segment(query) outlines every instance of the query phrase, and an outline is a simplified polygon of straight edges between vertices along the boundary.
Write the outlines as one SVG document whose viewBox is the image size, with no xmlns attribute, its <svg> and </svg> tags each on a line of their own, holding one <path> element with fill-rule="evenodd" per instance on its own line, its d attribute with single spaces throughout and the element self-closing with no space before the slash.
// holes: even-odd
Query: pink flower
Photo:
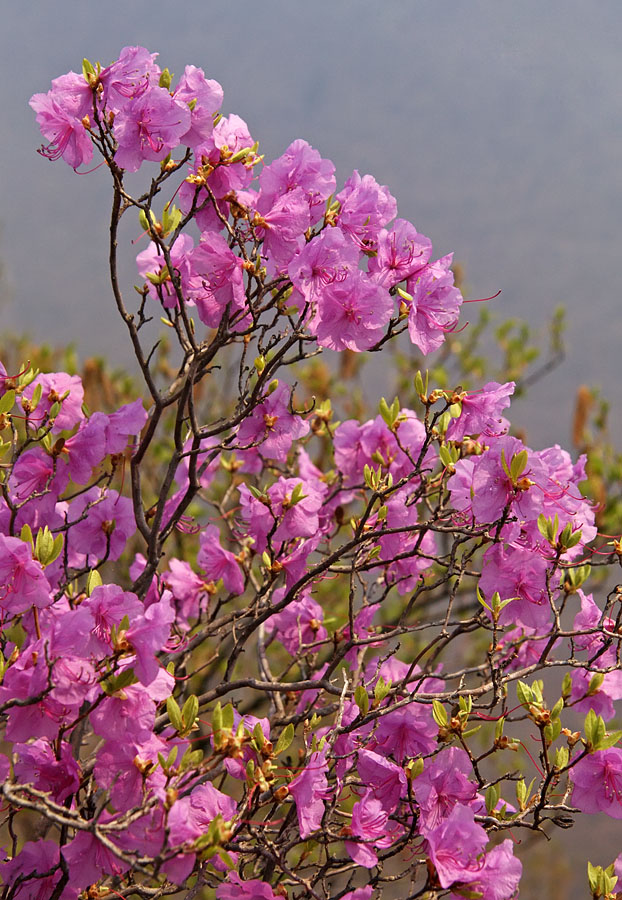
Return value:
<svg viewBox="0 0 622 900">
<path fill-rule="evenodd" d="M 119 875 L 129 869 L 128 863 L 124 862 L 99 840 L 95 834 L 81 829 L 68 844 L 64 846 L 62 852 L 70 871 L 70 883 L 73 888 L 84 888 L 99 881 L 107 875 Z M 113 818 L 104 811 L 99 821 L 104 822 Z"/>
<path fill-rule="evenodd" d="M 373 792 L 367 791 L 361 800 L 353 805 L 350 829 L 352 836 L 360 838 L 362 842 L 345 841 L 346 850 L 354 862 L 369 869 L 376 865 L 378 861 L 376 849 L 389 847 L 400 835 L 403 831 L 402 826 L 390 820 L 388 810 Z"/>
<path fill-rule="evenodd" d="M 308 422 L 290 411 L 290 387 L 284 383 L 280 383 L 276 390 L 266 396 L 262 403 L 255 407 L 250 416 L 244 419 L 238 429 L 237 438 L 241 446 L 256 444 L 262 456 L 285 462 L 293 441 L 305 436 L 310 431 Z"/>
<path fill-rule="evenodd" d="M 43 608 L 52 603 L 51 587 L 39 562 L 33 559 L 30 546 L 18 538 L 10 537 L 0 534 L 0 607 L 13 615 L 23 612 L 32 606 Z"/>
<path fill-rule="evenodd" d="M 423 833 L 433 830 L 448 818 L 457 803 L 468 805 L 476 799 L 477 785 L 470 781 L 468 776 L 472 771 L 471 763 L 465 751 L 455 747 L 450 747 L 443 750 L 431 760 L 427 761 L 424 771 L 413 783 L 413 793 L 420 809 L 421 829 Z"/>
<path fill-rule="evenodd" d="M 317 299 L 317 306 L 309 325 L 310 332 L 316 336 L 320 346 L 337 351 L 350 350 L 358 352 L 369 349 L 375 345 L 383 335 L 394 309 L 394 302 L 387 290 L 374 282 L 363 272 L 357 270 L 352 272 L 342 281 L 334 281 L 326 286 Z"/>
<path fill-rule="evenodd" d="M 189 270 L 187 282 L 189 296 L 193 299 L 202 322 L 212 328 L 217 328 L 227 311 L 231 317 L 246 307 L 246 295 L 244 282 L 243 261 L 231 250 L 223 236 L 215 232 L 208 231 L 202 234 L 200 243 L 188 256 Z"/>
<path fill-rule="evenodd" d="M 223 91 L 221 85 L 216 81 L 206 79 L 203 70 L 191 65 L 185 67 L 184 73 L 173 93 L 173 97 L 177 102 L 191 104 L 191 118 L 189 130 L 179 137 L 180 143 L 193 147 L 205 140 L 212 134 L 214 123 L 213 115 L 221 108 L 223 100 Z"/>
<path fill-rule="evenodd" d="M 18 758 L 14 765 L 15 778 L 23 783 L 32 783 L 38 790 L 50 792 L 54 801 L 60 804 L 79 789 L 80 781 L 80 768 L 73 756 L 70 744 L 66 742 L 60 743 L 60 759 L 58 759 L 50 743 L 46 740 L 38 739 L 26 744 L 14 744 L 13 751 Z"/>
<path fill-rule="evenodd" d="M 258 879 L 251 879 L 244 882 L 235 871 L 228 872 L 227 882 L 222 883 L 216 890 L 216 894 L 217 900 L 278 900 L 270 885 Z"/>
<path fill-rule="evenodd" d="M 129 741 L 107 741 L 97 754 L 94 772 L 99 787 L 110 791 L 110 799 L 117 812 L 124 812 L 135 806 L 140 806 L 142 802 L 155 792 L 163 794 L 166 783 L 166 775 L 158 764 L 158 752 L 167 757 L 170 748 L 158 737 L 152 735 L 145 742 Z M 148 768 L 150 761 L 154 766 Z"/>
<path fill-rule="evenodd" d="M 186 104 L 176 102 L 165 88 L 150 85 L 146 90 L 124 104 L 117 114 L 114 124 L 114 134 L 119 146 L 115 154 L 115 161 L 118 166 L 130 172 L 137 172 L 144 160 L 159 161 L 165 158 L 167 154 L 178 146 L 180 137 L 189 130 L 191 121 L 190 110 Z"/>
<path fill-rule="evenodd" d="M 104 88 L 104 95 L 106 106 L 116 112 L 125 106 L 130 100 L 142 96 L 152 84 L 157 86 L 161 72 L 155 61 L 159 54 L 151 53 L 141 46 L 123 47 L 117 60 L 102 70 L 98 79 Z"/>
<path fill-rule="evenodd" d="M 319 828 L 325 811 L 324 800 L 332 796 L 328 786 L 326 775 L 328 768 L 326 760 L 327 748 L 311 753 L 306 766 L 298 776 L 292 780 L 288 786 L 289 792 L 295 799 L 301 838 L 306 839 Z"/>
<path fill-rule="evenodd" d="M 340 204 L 337 220 L 339 226 L 345 233 L 349 234 L 362 249 L 373 248 L 381 228 L 397 215 L 397 203 L 386 186 L 380 186 L 371 175 L 360 176 L 356 169 L 345 184 L 341 192 L 337 194 L 336 199 Z"/>
<path fill-rule="evenodd" d="M 428 263 L 431 254 L 432 244 L 428 238 L 418 233 L 414 225 L 403 219 L 397 219 L 390 230 L 382 229 L 379 234 L 377 245 L 377 255 L 369 260 L 368 270 L 373 279 L 388 289 L 396 285 L 420 270 Z"/>
<path fill-rule="evenodd" d="M 294 141 L 281 156 L 263 168 L 259 179 L 261 190 L 258 202 L 258 209 L 262 212 L 271 208 L 274 204 L 277 198 L 299 188 L 304 192 L 310 210 L 310 224 L 314 224 L 321 219 L 324 211 L 324 203 L 334 190 L 336 184 L 334 176 L 335 167 L 331 161 L 325 159 L 305 141 L 300 139 Z"/>
<path fill-rule="evenodd" d="M 311 597 L 309 592 L 305 590 L 299 600 L 291 602 L 282 610 L 271 617 L 268 622 L 268 626 L 274 635 L 292 656 L 296 656 L 304 645 L 324 640 L 327 636 L 327 632 L 323 625 L 323 608 Z M 274 592 L 273 602 L 278 604 L 285 594 L 285 588 Z"/>
<path fill-rule="evenodd" d="M 84 401 L 84 391 L 80 377 L 76 375 L 70 376 L 65 373 L 49 373 L 38 375 L 24 391 L 24 397 L 31 401 L 36 385 L 41 385 L 42 391 L 41 398 L 33 414 L 39 422 L 48 412 L 54 404 L 60 403 L 60 410 L 56 416 L 52 431 L 56 432 L 71 429 L 85 418 L 82 408 Z"/>
<path fill-rule="evenodd" d="M 70 521 L 74 523 L 68 538 L 70 550 L 90 560 L 102 559 L 106 556 L 114 561 L 119 558 L 125 547 L 128 539 L 135 533 L 136 527 L 131 499 L 119 495 L 113 489 L 105 492 L 95 486 L 72 501 L 70 509 Z M 81 517 L 85 512 L 87 517 L 82 521 Z"/>
<path fill-rule="evenodd" d="M 480 893 L 482 900 L 510 900 L 516 896 L 522 871 L 522 863 L 513 855 L 513 844 L 511 840 L 507 839 L 487 852 L 477 876 L 469 885 L 469 890 Z M 464 894 L 459 889 L 451 894 L 457 898 L 463 898 Z"/>
<path fill-rule="evenodd" d="M 304 244 L 304 235 L 310 224 L 309 206 L 305 195 L 301 188 L 297 188 L 276 198 L 272 207 L 257 218 L 258 236 L 263 237 L 263 252 L 272 271 L 284 271 L 296 253 Z"/>
<path fill-rule="evenodd" d="M 461 413 L 459 417 L 451 420 L 446 433 L 447 440 L 461 440 L 466 434 L 477 436 L 483 433 L 490 433 L 497 434 L 507 429 L 500 414 L 502 410 L 510 405 L 510 396 L 514 393 L 515 382 L 509 382 L 502 385 L 495 382 L 488 382 L 482 389 L 465 395 L 461 401 Z"/>
<path fill-rule="evenodd" d="M 163 649 L 170 635 L 171 626 L 174 620 L 174 610 L 171 603 L 169 591 L 164 593 L 158 602 L 154 602 L 144 609 L 144 613 L 138 616 L 130 623 L 130 627 L 126 633 L 126 637 L 136 654 L 136 659 L 133 667 L 140 682 L 144 685 L 149 685 L 156 678 L 160 667 L 154 655 Z"/>
<path fill-rule="evenodd" d="M 166 308 L 175 308 L 180 304 L 167 267 L 165 259 L 155 242 L 151 242 L 147 248 L 139 253 L 136 258 L 137 267 L 140 275 L 145 281 L 150 296 L 156 300 L 161 299 L 162 305 Z M 190 272 L 190 256 L 194 243 L 190 235 L 180 234 L 170 250 L 171 265 L 182 280 L 182 284 L 187 283 Z M 157 285 L 150 280 L 149 276 L 165 279 Z"/>
<path fill-rule="evenodd" d="M 55 886 L 62 877 L 62 872 L 59 864 L 60 856 L 58 844 L 54 841 L 47 841 L 26 842 L 16 856 L 5 862 L 0 862 L 0 872 L 5 885 L 17 888 L 10 893 L 15 900 L 48 900 L 53 895 Z M 78 893 L 77 886 L 67 886 L 63 889 L 62 896 L 63 900 L 76 900 Z"/>
<path fill-rule="evenodd" d="M 439 348 L 444 341 L 446 333 L 453 331 L 456 327 L 463 298 L 460 292 L 454 285 L 454 276 L 450 269 L 451 255 L 441 259 L 418 272 L 407 281 L 407 291 L 413 298 L 409 311 L 408 326 L 411 341 L 418 346 L 423 353 L 427 354 Z"/>
<path fill-rule="evenodd" d="M 570 778 L 573 782 L 572 803 L 582 811 L 588 814 L 603 812 L 614 819 L 622 819 L 622 749 L 612 748 L 591 753 L 581 759 L 570 771 Z"/>
<path fill-rule="evenodd" d="M 330 284 L 342 282 L 347 278 L 348 274 L 358 269 L 359 251 L 355 245 L 339 228 L 335 227 L 325 230 L 306 244 L 302 248 L 290 262 L 288 268 L 288 273 L 293 283 L 309 302 L 316 298 Z"/>
<path fill-rule="evenodd" d="M 426 834 L 430 857 L 436 869 L 441 886 L 446 889 L 457 882 L 470 883 L 477 879 L 481 870 L 478 857 L 487 843 L 487 834 L 482 826 L 475 823 L 473 810 L 458 803 L 447 818 L 443 820 L 439 826 Z"/>
<path fill-rule="evenodd" d="M 93 92 L 82 76 L 72 71 L 52 81 L 52 89 L 46 94 L 41 93 L 35 94 L 28 103 L 36 113 L 36 118 L 42 134 L 50 143 L 45 147 L 41 147 L 40 153 L 52 161 L 62 157 L 73 169 L 91 161 L 93 154 L 91 138 L 83 122 L 84 117 L 93 112 Z"/>
<path fill-rule="evenodd" d="M 231 593 L 239 595 L 243 593 L 245 588 L 244 575 L 233 553 L 223 548 L 220 543 L 220 534 L 218 528 L 214 525 L 208 525 L 202 532 L 200 536 L 200 548 L 197 558 L 197 562 L 203 569 L 208 579 L 216 581 L 222 578 L 225 589 Z"/>
<path fill-rule="evenodd" d="M 374 750 L 386 756 L 391 756 L 400 763 L 407 757 L 413 757 L 429 753 L 434 749 L 438 730 L 432 718 L 429 707 L 416 703 L 412 703 L 407 706 L 390 711 L 379 720 L 379 726 L 375 732 Z"/>
</svg>

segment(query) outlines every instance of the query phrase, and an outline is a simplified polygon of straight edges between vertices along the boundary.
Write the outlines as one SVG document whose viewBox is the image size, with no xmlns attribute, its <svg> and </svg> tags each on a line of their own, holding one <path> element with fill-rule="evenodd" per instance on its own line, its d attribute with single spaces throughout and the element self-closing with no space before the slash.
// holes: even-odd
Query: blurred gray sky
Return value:
<svg viewBox="0 0 622 900">
<path fill-rule="evenodd" d="M 160 53 L 159 63 L 179 75 L 187 62 L 198 65 L 225 87 L 224 110 L 245 117 L 268 160 L 301 136 L 336 163 L 340 184 L 356 167 L 390 186 L 401 213 L 432 239 L 439 256 L 452 250 L 464 265 L 472 297 L 502 292 L 494 307 L 504 316 L 517 315 L 541 326 L 559 302 L 568 306 L 570 355 L 563 367 L 538 386 L 536 401 L 517 407 L 512 420 L 527 426 L 532 447 L 569 440 L 569 421 L 576 387 L 583 382 L 602 384 L 613 405 L 614 432 L 622 438 L 617 377 L 622 324 L 618 279 L 622 209 L 622 4 L 617 0 L 374 0 L 269 0 L 229 3 L 189 0 L 180 5 L 141 0 L 118 2 L 0 0 L 3 150 L 0 249 L 11 301 L 2 314 L 4 327 L 57 343 L 76 339 L 80 354 L 102 353 L 120 364 L 129 360 L 129 347 L 113 309 L 106 276 L 106 219 L 110 191 L 105 170 L 78 177 L 63 162 L 49 163 L 34 152 L 42 141 L 27 99 L 68 69 L 80 70 L 82 56 L 108 64 L 124 45 L 140 44 Z M 577 865 L 571 897 L 585 897 L 585 858 L 606 866 L 621 848 L 619 828 L 596 829 L 588 818 L 575 839 Z M 125 271 L 130 287 L 136 277 L 131 251 Z"/>
</svg>

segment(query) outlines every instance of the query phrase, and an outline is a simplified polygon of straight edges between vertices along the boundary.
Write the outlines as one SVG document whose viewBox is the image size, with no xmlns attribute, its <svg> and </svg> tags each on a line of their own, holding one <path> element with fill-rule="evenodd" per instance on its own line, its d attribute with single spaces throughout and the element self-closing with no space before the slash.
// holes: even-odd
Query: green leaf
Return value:
<svg viewBox="0 0 622 900">
<path fill-rule="evenodd" d="M 554 538 L 552 531 L 552 524 L 550 520 L 543 514 L 539 514 L 537 521 L 538 529 L 542 535 L 547 541 L 551 542 Z"/>
<path fill-rule="evenodd" d="M 518 680 L 516 689 L 518 701 L 522 706 L 526 707 L 533 702 L 533 693 L 531 688 L 525 682 Z"/>
<path fill-rule="evenodd" d="M 377 680 L 374 690 L 374 697 L 377 707 L 383 701 L 390 691 L 392 683 L 390 679 L 387 683 L 382 675 Z"/>
<path fill-rule="evenodd" d="M 42 387 L 41 383 L 38 383 L 33 390 L 33 394 L 30 401 L 32 411 L 36 410 L 41 398 L 42 392 Z"/>
<path fill-rule="evenodd" d="M 101 577 L 98 571 L 94 569 L 90 571 L 87 577 L 86 586 L 86 592 L 89 597 L 91 595 L 95 587 L 102 586 L 103 582 Z"/>
<path fill-rule="evenodd" d="M 603 684 L 605 676 L 604 673 L 595 673 L 590 680 L 586 694 L 586 696 L 591 696 L 595 695 L 599 691 Z"/>
<path fill-rule="evenodd" d="M 17 648 L 21 650 L 27 635 L 25 630 L 20 621 L 18 621 L 12 625 L 3 629 L 3 636 L 10 642 L 14 644 Z"/>
<path fill-rule="evenodd" d="M 189 745 L 181 759 L 179 767 L 181 773 L 198 768 L 203 760 L 204 755 L 201 749 L 194 750 Z"/>
<path fill-rule="evenodd" d="M 492 609 L 485 600 L 480 590 L 479 586 L 476 586 L 476 591 L 478 602 L 485 608 L 492 613 Z"/>
<path fill-rule="evenodd" d="M 593 709 L 590 709 L 585 719 L 584 726 L 584 730 L 588 746 L 588 752 L 594 752 L 601 749 L 601 742 L 605 740 L 606 730 L 603 718 L 596 715 Z"/>
<path fill-rule="evenodd" d="M 420 397 L 425 397 L 425 392 L 424 385 L 422 375 L 420 370 L 418 370 L 414 378 L 414 386 L 415 390 Z"/>
<path fill-rule="evenodd" d="M 172 83 L 172 79 L 173 77 L 168 68 L 164 68 L 161 73 L 159 80 L 159 86 L 169 90 Z"/>
<path fill-rule="evenodd" d="M 20 539 L 26 543 L 29 543 L 33 552 L 34 552 L 34 541 L 32 533 L 31 527 L 27 523 L 22 526 L 20 533 Z"/>
<path fill-rule="evenodd" d="M 544 738 L 549 746 L 558 738 L 561 732 L 561 718 L 557 718 L 552 720 L 544 729 Z"/>
<path fill-rule="evenodd" d="M 527 788 L 525 782 L 522 777 L 516 784 L 516 796 L 519 807 L 522 812 L 525 809 L 527 797 Z"/>
<path fill-rule="evenodd" d="M 442 703 L 437 700 L 433 700 L 433 718 L 436 723 L 439 727 L 443 727 L 447 726 L 448 720 L 447 713 Z"/>
<path fill-rule="evenodd" d="M 102 682 L 102 688 L 106 694 L 110 696 L 134 684 L 138 681 L 133 668 L 129 668 L 123 670 L 117 674 L 110 676 Z"/>
<path fill-rule="evenodd" d="M 167 712 L 172 725 L 178 733 L 184 732 L 184 724 L 180 707 L 175 699 L 172 696 L 167 699 L 166 704 Z"/>
<path fill-rule="evenodd" d="M 500 788 L 498 784 L 489 786 L 485 793 L 485 803 L 486 809 L 489 814 L 493 813 L 499 802 L 500 798 Z"/>
<path fill-rule="evenodd" d="M 234 869 L 235 864 L 228 852 L 222 847 L 218 847 L 216 852 L 219 857 L 229 869 Z"/>
<path fill-rule="evenodd" d="M 392 415 L 386 400 L 383 396 L 379 403 L 379 411 L 382 418 L 389 428 L 392 426 L 393 422 Z"/>
<path fill-rule="evenodd" d="M 526 449 L 516 454 L 513 455 L 510 466 L 510 475 L 511 479 L 514 484 L 517 482 L 525 469 L 528 461 L 528 453 Z"/>
<path fill-rule="evenodd" d="M 364 716 L 368 713 L 370 704 L 369 697 L 367 691 L 363 685 L 358 685 L 354 693 L 354 700 L 362 716 Z"/>
<path fill-rule="evenodd" d="M 560 698 L 551 710 L 551 719 L 558 719 L 563 709 L 564 705 L 564 700 L 562 696 Z"/>
<path fill-rule="evenodd" d="M 234 724 L 234 709 L 232 704 L 228 703 L 222 710 L 222 728 L 228 730 L 232 731 Z"/>
<path fill-rule="evenodd" d="M 216 735 L 222 730 L 223 726 L 223 719 L 222 708 L 220 702 L 218 702 L 215 707 L 212 714 L 212 719 L 211 724 L 214 735 Z"/>
<path fill-rule="evenodd" d="M 567 747 L 557 747 L 553 761 L 554 767 L 560 771 L 564 769 L 567 765 L 569 760 L 569 751 Z"/>
<path fill-rule="evenodd" d="M 47 525 L 38 531 L 35 543 L 35 555 L 38 560 L 44 567 L 52 561 L 52 556 L 54 548 L 54 539 Z"/>
<path fill-rule="evenodd" d="M 89 83 L 89 76 L 95 74 L 95 69 L 94 67 L 87 58 L 83 58 L 82 65 L 82 72 L 86 82 Z"/>
<path fill-rule="evenodd" d="M 619 742 L 622 737 L 622 730 L 619 730 L 608 734 L 600 740 L 598 747 L 599 750 L 605 750 L 610 748 Z"/>
<path fill-rule="evenodd" d="M 0 414 L 6 414 L 13 408 L 15 401 L 15 390 L 7 390 L 4 394 L 0 399 Z"/>
<path fill-rule="evenodd" d="M 289 723 L 283 730 L 280 735 L 274 750 L 274 755 L 278 756 L 288 750 L 294 738 L 295 731 L 293 723 Z"/>
<path fill-rule="evenodd" d="M 187 733 L 191 731 L 197 719 L 199 708 L 199 704 L 197 696 L 192 693 L 186 700 L 181 711 L 181 714 L 184 726 L 184 731 Z"/>
<path fill-rule="evenodd" d="M 166 767 L 170 769 L 174 764 L 176 760 L 178 754 L 179 746 L 175 744 L 171 749 L 169 753 L 168 757 L 166 761 Z"/>
</svg>

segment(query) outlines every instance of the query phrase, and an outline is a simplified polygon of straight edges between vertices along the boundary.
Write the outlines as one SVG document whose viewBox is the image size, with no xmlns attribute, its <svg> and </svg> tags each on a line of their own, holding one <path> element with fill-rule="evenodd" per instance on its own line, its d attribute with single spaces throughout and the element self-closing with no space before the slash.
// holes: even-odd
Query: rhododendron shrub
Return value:
<svg viewBox="0 0 622 900">
<path fill-rule="evenodd" d="M 40 153 L 78 168 L 101 159 L 113 183 L 109 254 L 112 294 L 144 381 L 144 396 L 109 412 L 87 409 L 79 376 L 0 368 L 0 559 L 2 768 L 5 860 L 0 866 L 6 900 L 124 897 L 292 898 L 464 897 L 507 900 L 518 893 L 522 865 L 514 852 L 517 833 L 567 827 L 579 813 L 622 819 L 622 751 L 611 723 L 622 695 L 620 590 L 588 585 L 590 561 L 617 566 L 622 555 L 619 541 L 598 544 L 593 505 L 580 493 L 586 465 L 558 447 L 534 451 L 509 433 L 508 409 L 515 384 L 490 382 L 472 390 L 436 388 L 414 371 L 414 402 L 375 400 L 378 412 L 362 422 L 307 393 L 299 364 L 323 352 L 377 352 L 400 334 L 423 356 L 439 348 L 459 325 L 462 298 L 447 255 L 435 260 L 430 240 L 398 215 L 395 197 L 369 174 L 352 173 L 340 188 L 332 163 L 301 139 L 268 164 L 242 118 L 222 114 L 223 90 L 192 65 L 177 83 L 145 48 L 126 47 L 114 63 L 64 75 L 30 100 L 46 142 Z M 123 218 L 142 233 L 134 289 L 119 282 L 117 259 Z M 617 869 L 591 866 L 589 883 L 595 897 L 613 893 Z M 171 365 L 158 365 L 157 345 L 164 335 L 172 345 Z M 223 405 L 220 392 L 233 383 L 237 400 Z"/>
</svg>

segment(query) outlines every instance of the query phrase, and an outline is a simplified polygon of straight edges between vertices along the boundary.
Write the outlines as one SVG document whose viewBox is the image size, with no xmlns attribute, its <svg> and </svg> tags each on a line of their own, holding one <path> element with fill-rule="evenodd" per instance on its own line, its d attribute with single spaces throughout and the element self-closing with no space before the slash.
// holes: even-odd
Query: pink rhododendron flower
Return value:
<svg viewBox="0 0 622 900">
<path fill-rule="evenodd" d="M 589 815 L 604 811 L 611 818 L 622 819 L 622 749 L 615 747 L 591 753 L 581 759 L 570 769 L 570 778 L 573 783 L 572 804 Z"/>
<path fill-rule="evenodd" d="M 222 107 L 223 97 L 223 90 L 218 82 L 206 79 L 202 69 L 188 64 L 173 93 L 173 98 L 179 103 L 185 103 L 190 105 L 190 128 L 179 139 L 182 144 L 193 147 L 206 140 L 212 133 L 214 125 L 214 114 Z"/>
<path fill-rule="evenodd" d="M 498 434 L 505 430 L 504 421 L 500 414 L 502 410 L 510 405 L 510 397 L 514 391 L 515 383 L 511 382 L 501 385 L 495 382 L 488 382 L 481 390 L 465 395 L 461 401 L 461 412 L 459 417 L 452 419 L 447 429 L 446 436 L 447 440 L 460 440 L 467 434 L 477 436 L 483 433 Z"/>
<path fill-rule="evenodd" d="M 408 328 L 412 342 L 418 346 L 423 353 L 427 354 L 439 348 L 444 341 L 446 333 L 453 331 L 456 327 L 463 298 L 459 290 L 454 286 L 454 276 L 450 269 L 452 259 L 451 255 L 430 264 L 407 280 L 407 291 L 413 298 L 409 311 Z"/>
<path fill-rule="evenodd" d="M 332 284 L 343 282 L 350 274 L 358 269 L 359 252 L 356 246 L 339 228 L 335 227 L 322 231 L 317 237 L 305 244 L 290 262 L 288 268 L 288 274 L 296 288 L 302 293 L 306 301 L 310 302 L 319 297 L 325 288 Z"/>
<path fill-rule="evenodd" d="M 270 885 L 258 879 L 250 879 L 244 882 L 235 871 L 228 872 L 227 882 L 223 882 L 216 890 L 216 894 L 217 900 L 278 900 Z"/>
<path fill-rule="evenodd" d="M 263 168 L 259 180 L 261 190 L 258 201 L 258 208 L 262 213 L 272 208 L 279 197 L 297 189 L 303 189 L 309 208 L 311 225 L 316 224 L 323 215 L 325 202 L 334 191 L 336 184 L 334 175 L 335 167 L 331 161 L 325 159 L 304 140 L 295 140 L 282 155 Z"/>
<path fill-rule="evenodd" d="M 378 856 L 376 849 L 389 847 L 403 832 L 402 826 L 389 819 L 389 813 L 384 805 L 373 792 L 367 791 L 359 802 L 355 803 L 352 810 L 352 817 L 349 829 L 352 836 L 360 838 L 361 842 L 345 841 L 346 850 L 354 862 L 369 869 L 378 864 Z"/>
<path fill-rule="evenodd" d="M 289 793 L 294 797 L 301 836 L 304 840 L 320 827 L 325 809 L 324 800 L 329 798 L 332 794 L 328 787 L 326 776 L 328 765 L 326 761 L 327 747 L 311 754 L 303 771 L 291 781 L 288 786 Z"/>
<path fill-rule="evenodd" d="M 283 609 L 271 617 L 268 624 L 275 638 L 280 641 L 289 653 L 294 656 L 299 653 L 303 645 L 310 644 L 324 640 L 327 636 L 327 632 L 323 624 L 323 609 L 310 595 L 309 591 L 304 591 L 299 600 L 292 601 Z M 275 591 L 272 601 L 276 604 L 282 601 L 286 588 Z"/>
<path fill-rule="evenodd" d="M 158 53 L 151 53 L 141 46 L 127 46 L 120 51 L 118 59 L 100 71 L 99 80 L 104 88 L 104 96 L 107 107 L 118 111 L 134 99 L 143 95 L 151 85 L 157 85 L 162 72 L 155 62 Z"/>
<path fill-rule="evenodd" d="M 223 548 L 220 543 L 220 533 L 216 525 L 208 525 L 200 534 L 200 549 L 197 555 L 197 562 L 205 572 L 207 578 L 213 581 L 217 581 L 222 578 L 225 589 L 229 592 L 235 594 L 242 594 L 245 588 L 243 572 L 238 561 L 233 553 Z"/>
<path fill-rule="evenodd" d="M 74 170 L 84 163 L 89 163 L 93 155 L 93 146 L 85 125 L 86 117 L 93 112 L 93 93 L 82 76 L 72 71 L 52 81 L 52 88 L 47 94 L 39 93 L 30 98 L 29 104 L 34 111 L 42 134 L 50 143 L 40 149 L 41 154 L 52 160 L 63 158 Z"/>
<path fill-rule="evenodd" d="M 136 527 L 131 499 L 118 495 L 113 489 L 103 493 L 98 487 L 93 487 L 76 498 L 72 503 L 70 509 L 70 521 L 74 523 L 68 543 L 72 551 L 83 556 L 88 560 L 102 559 L 106 557 L 113 560 L 118 559 L 125 547 L 128 539 L 135 533 Z M 80 518 L 86 512 L 86 518 Z"/>
<path fill-rule="evenodd" d="M 144 92 L 137 94 L 120 108 L 115 118 L 114 131 L 118 146 L 115 156 L 115 162 L 121 168 L 131 172 L 137 172 L 144 160 L 160 161 L 177 146 L 181 137 L 189 131 L 191 122 L 190 110 L 186 104 L 176 102 L 165 88 L 150 84 Z"/>
<path fill-rule="evenodd" d="M 340 207 L 337 217 L 337 223 L 342 230 L 353 238 L 362 249 L 373 249 L 381 228 L 397 215 L 397 203 L 386 186 L 380 186 L 371 175 L 360 176 L 356 169 L 336 197 Z"/>
<path fill-rule="evenodd" d="M 404 219 L 396 219 L 390 230 L 383 229 L 379 232 L 377 244 L 377 255 L 370 258 L 368 270 L 373 279 L 389 289 L 407 278 L 411 277 L 428 263 L 433 245 L 428 238 L 418 233 L 414 225 Z"/>
<path fill-rule="evenodd" d="M 294 440 L 304 437 L 309 431 L 309 423 L 290 411 L 290 401 L 291 389 L 286 383 L 280 383 L 274 391 L 266 396 L 264 400 L 253 409 L 252 414 L 243 421 L 238 430 L 237 437 L 241 446 L 256 443 L 262 456 L 284 462 Z"/>
<path fill-rule="evenodd" d="M 56 416 L 52 428 L 53 432 L 71 429 L 85 418 L 82 408 L 84 400 L 84 391 L 80 377 L 76 375 L 71 376 L 61 372 L 42 374 L 38 375 L 24 391 L 23 395 L 26 399 L 31 400 L 35 389 L 40 384 L 42 389 L 41 398 L 33 414 L 37 421 L 41 421 L 50 411 L 51 407 L 56 403 L 60 403 L 60 410 Z"/>
<path fill-rule="evenodd" d="M 358 352 L 372 348 L 381 338 L 394 310 L 394 301 L 385 288 L 375 283 L 363 272 L 357 270 L 348 275 L 343 281 L 335 281 L 327 285 L 317 299 L 317 305 L 313 316 L 309 323 L 309 329 L 317 338 L 319 345 L 335 351 L 351 350 Z"/>
<path fill-rule="evenodd" d="M 23 612 L 33 605 L 39 608 L 47 607 L 53 601 L 50 595 L 51 587 L 39 562 L 33 559 L 30 545 L 18 539 L 0 534 L 0 607 L 11 615 Z"/>
<path fill-rule="evenodd" d="M 477 879 L 481 871 L 481 867 L 478 858 L 487 843 L 487 836 L 483 827 L 475 822 L 473 811 L 464 805 L 456 804 L 449 816 L 436 828 L 426 834 L 429 855 L 436 869 L 441 886 L 446 888 L 458 882 L 470 883 Z"/>
<path fill-rule="evenodd" d="M 28 743 L 15 743 L 13 749 L 18 758 L 14 763 L 15 778 L 22 783 L 31 783 L 40 791 L 49 792 L 56 803 L 61 804 L 70 796 L 78 790 L 80 783 L 80 766 L 73 756 L 69 743 L 61 742 L 60 759 L 58 759 L 50 743 L 42 738 Z"/>
<path fill-rule="evenodd" d="M 10 860 L 0 863 L 0 874 L 5 885 L 15 888 L 11 892 L 14 900 L 48 900 L 53 895 L 55 887 L 62 877 L 62 872 L 59 864 L 60 852 L 57 842 L 50 840 L 41 840 L 35 842 L 27 841 L 18 854 Z M 78 890 L 76 885 L 67 886 L 63 889 L 62 900 L 77 900 Z"/>
</svg>

